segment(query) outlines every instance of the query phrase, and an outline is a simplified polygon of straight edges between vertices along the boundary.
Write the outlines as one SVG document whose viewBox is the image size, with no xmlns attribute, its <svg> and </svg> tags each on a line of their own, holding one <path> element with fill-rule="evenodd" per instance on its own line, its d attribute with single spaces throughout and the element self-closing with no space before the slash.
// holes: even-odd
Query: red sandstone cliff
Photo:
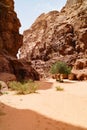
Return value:
<svg viewBox="0 0 87 130">
<path fill-rule="evenodd" d="M 82 58 L 87 58 L 87 0 L 67 0 L 67 2 L 65 6 L 60 12 L 56 11 L 52 11 L 46 14 L 44 13 L 38 17 L 31 27 L 31 28 L 25 31 L 24 32 L 23 45 L 20 50 L 21 51 L 20 58 L 24 58 L 32 61 L 32 64 L 37 70 L 39 72 L 43 75 L 47 73 L 51 65 L 58 60 L 60 60 L 64 61 L 70 65 L 73 66 L 76 60 Z"/>
<path fill-rule="evenodd" d="M 22 43 L 22 39 L 23 39 L 22 35 L 19 34 L 19 30 L 20 26 L 21 26 L 18 18 L 17 19 L 17 15 L 14 11 L 14 4 L 13 0 L 0 0 L 0 48 L 1 50 L 5 50 L 10 54 L 14 56 L 16 56 L 17 53 L 19 48 L 21 47 Z"/>
<path fill-rule="evenodd" d="M 18 51 L 18 49 L 22 46 L 23 42 L 23 36 L 19 34 L 19 27 L 21 26 L 18 17 L 17 19 L 17 15 L 14 10 L 14 1 L 12 0 L 0 0 L 0 80 L 8 81 L 9 80 L 13 80 L 30 79 L 28 78 L 35 79 L 39 79 L 39 76 L 37 72 L 24 60 L 18 60 L 16 59 L 16 55 Z"/>
</svg>

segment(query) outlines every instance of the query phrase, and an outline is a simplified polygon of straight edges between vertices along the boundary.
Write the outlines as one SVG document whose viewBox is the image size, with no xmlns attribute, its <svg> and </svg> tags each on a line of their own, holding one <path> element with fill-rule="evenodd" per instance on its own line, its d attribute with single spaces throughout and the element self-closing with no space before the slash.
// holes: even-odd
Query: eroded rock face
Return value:
<svg viewBox="0 0 87 130">
<path fill-rule="evenodd" d="M 32 79 L 35 80 L 39 80 L 39 75 L 33 67 L 31 67 L 30 63 L 23 59 L 19 60 L 18 60 L 14 57 L 13 57 L 8 54 L 2 53 L 4 54 L 0 53 L 0 80 L 3 81 L 7 82 L 10 81 L 16 80 L 20 81 Z"/>
<path fill-rule="evenodd" d="M 80 59 L 76 60 L 76 61 L 72 70 L 72 72 L 76 77 L 76 79 L 81 80 L 87 80 L 87 59 L 83 58 L 84 59 Z"/>
<path fill-rule="evenodd" d="M 38 74 L 27 62 L 22 60 L 18 60 L 16 59 L 16 55 L 19 49 L 23 43 L 23 36 L 19 34 L 19 27 L 21 26 L 18 17 L 17 19 L 17 15 L 14 11 L 14 1 L 12 0 L 0 0 L 0 80 L 7 81 L 11 80 L 15 80 L 30 79 L 30 78 L 34 80 L 35 79 L 39 79 L 39 75 Z"/>
<path fill-rule="evenodd" d="M 66 7 L 70 8 L 70 7 L 75 5 L 76 4 L 82 4 L 83 1 L 87 1 L 85 0 L 67 0 Z"/>
<path fill-rule="evenodd" d="M 0 49 L 3 50 L 3 49 L 5 50 L 10 54 L 14 56 L 16 56 L 17 53 L 19 48 L 21 47 L 22 43 L 22 35 L 19 34 L 19 28 L 21 25 L 18 18 L 17 19 L 17 15 L 14 11 L 14 4 L 13 0 L 0 0 Z"/>
<path fill-rule="evenodd" d="M 46 14 L 44 13 L 38 17 L 34 23 L 31 27 L 31 28 L 25 31 L 24 32 L 23 46 L 21 47 L 20 52 L 20 58 L 24 58 L 30 60 L 32 60 L 32 66 L 36 68 L 38 72 L 44 76 L 46 73 L 47 71 L 47 75 L 49 69 L 52 64 L 59 60 L 64 61 L 68 64 L 72 66 L 73 66 L 76 60 L 82 58 L 87 57 L 87 0 L 67 0 L 67 2 L 65 6 L 61 11 L 61 12 L 56 11 L 52 11 Z"/>
</svg>

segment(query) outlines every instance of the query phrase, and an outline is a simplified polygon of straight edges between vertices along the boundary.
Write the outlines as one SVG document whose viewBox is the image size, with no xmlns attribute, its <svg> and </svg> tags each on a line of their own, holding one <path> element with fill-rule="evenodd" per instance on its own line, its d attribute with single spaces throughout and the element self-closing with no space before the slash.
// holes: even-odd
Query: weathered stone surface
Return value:
<svg viewBox="0 0 87 130">
<path fill-rule="evenodd" d="M 76 80 L 76 75 L 72 73 L 68 75 L 68 79 L 71 80 Z"/>
<path fill-rule="evenodd" d="M 87 68 L 87 59 L 83 58 L 85 59 L 80 59 L 75 62 L 73 69 L 80 70 L 86 68 Z"/>
<path fill-rule="evenodd" d="M 18 80 L 31 79 L 35 80 L 39 79 L 39 75 L 38 74 L 25 60 L 18 60 L 16 59 L 16 55 L 23 42 L 23 36 L 19 34 L 19 28 L 21 25 L 18 18 L 17 19 L 17 15 L 14 10 L 14 1 L 12 0 L 0 0 L 0 80 L 7 82 L 7 81 L 14 80 Z"/>
<path fill-rule="evenodd" d="M 34 70 L 36 69 L 33 69 L 29 63 L 23 59 L 22 60 L 18 60 L 15 58 L 9 55 L 3 54 L 4 55 L 0 55 L 0 80 L 4 81 L 8 82 L 6 81 L 17 80 L 21 80 L 19 81 L 24 80 L 32 79 L 35 80 L 39 80 L 39 74 Z"/>
<path fill-rule="evenodd" d="M 76 77 L 76 79 L 81 80 L 87 80 L 87 59 L 78 59 L 75 63 L 73 67 L 72 72 Z"/>
<path fill-rule="evenodd" d="M 72 7 L 76 5 L 76 4 L 80 4 L 84 1 L 87 1 L 85 0 L 67 0 L 66 7 L 70 8 L 72 5 Z"/>
<path fill-rule="evenodd" d="M 17 15 L 14 11 L 14 4 L 13 0 L 0 0 L 0 50 L 5 50 L 10 54 L 14 56 L 16 56 L 17 53 L 19 48 L 20 48 L 23 42 L 22 41 L 22 35 L 19 34 L 19 28 L 21 25 L 18 18 L 17 19 Z"/>
<path fill-rule="evenodd" d="M 64 61 L 70 65 L 73 66 L 76 60 L 82 58 L 87 57 L 87 0 L 67 0 L 67 2 L 65 6 L 60 12 L 56 11 L 52 11 L 46 14 L 44 13 L 38 17 L 34 23 L 29 30 L 24 31 L 24 34 L 23 45 L 20 50 L 20 58 L 24 58 L 30 60 L 28 61 L 32 60 L 32 64 L 36 69 L 42 75 L 47 72 L 47 75 L 49 69 L 52 64 L 59 60 Z"/>
</svg>

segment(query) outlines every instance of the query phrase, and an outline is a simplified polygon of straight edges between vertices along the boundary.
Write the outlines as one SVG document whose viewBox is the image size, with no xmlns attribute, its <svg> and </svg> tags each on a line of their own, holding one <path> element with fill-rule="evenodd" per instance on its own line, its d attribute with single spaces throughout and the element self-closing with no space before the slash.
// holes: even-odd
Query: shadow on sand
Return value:
<svg viewBox="0 0 87 130">
<path fill-rule="evenodd" d="M 62 84 L 66 83 L 64 84 L 73 84 L 77 82 L 77 80 L 72 81 L 74 80 L 63 80 L 63 82 L 55 81 Z"/>
<path fill-rule="evenodd" d="M 38 113 L 31 110 L 26 110 L 13 108 L 4 104 L 1 103 L 0 106 L 0 112 L 5 114 L 1 114 L 0 117 L 0 130 L 87 130 L 87 129 L 79 127 L 80 126 L 73 126 L 73 125 L 58 121 L 52 119 Z"/>
<path fill-rule="evenodd" d="M 40 90 L 46 90 L 52 88 L 53 84 L 54 83 L 43 81 L 36 81 L 36 83 L 37 83 L 39 87 L 37 88 Z"/>
</svg>

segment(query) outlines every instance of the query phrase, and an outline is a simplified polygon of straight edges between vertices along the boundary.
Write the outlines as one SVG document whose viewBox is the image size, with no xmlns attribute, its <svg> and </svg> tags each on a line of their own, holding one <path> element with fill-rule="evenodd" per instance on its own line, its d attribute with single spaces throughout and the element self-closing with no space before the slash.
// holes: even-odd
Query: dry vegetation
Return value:
<svg viewBox="0 0 87 130">
<path fill-rule="evenodd" d="M 15 90 L 17 93 L 18 94 L 25 94 L 36 93 L 38 87 L 38 83 L 37 85 L 34 81 L 30 80 L 26 82 L 21 82 L 13 81 L 8 83 L 8 85 L 11 90 Z"/>
</svg>

